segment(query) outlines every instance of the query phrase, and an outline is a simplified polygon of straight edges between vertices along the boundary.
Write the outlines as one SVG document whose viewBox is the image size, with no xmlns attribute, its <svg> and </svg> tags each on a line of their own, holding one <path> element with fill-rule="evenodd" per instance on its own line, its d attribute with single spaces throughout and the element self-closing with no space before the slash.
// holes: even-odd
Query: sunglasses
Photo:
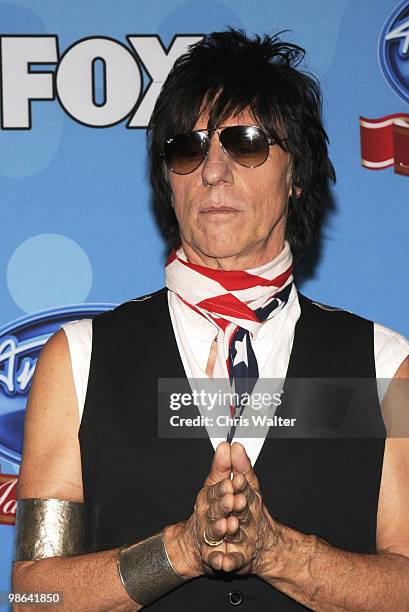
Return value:
<svg viewBox="0 0 409 612">
<path fill-rule="evenodd" d="M 209 149 L 212 134 L 217 132 L 221 148 L 237 163 L 248 168 L 258 167 L 264 163 L 268 157 L 270 146 L 279 142 L 270 138 L 268 134 L 259 126 L 236 125 L 212 130 L 197 130 L 186 133 L 177 134 L 166 141 L 162 155 L 169 170 L 177 174 L 186 175 L 197 169 L 207 156 Z"/>
</svg>

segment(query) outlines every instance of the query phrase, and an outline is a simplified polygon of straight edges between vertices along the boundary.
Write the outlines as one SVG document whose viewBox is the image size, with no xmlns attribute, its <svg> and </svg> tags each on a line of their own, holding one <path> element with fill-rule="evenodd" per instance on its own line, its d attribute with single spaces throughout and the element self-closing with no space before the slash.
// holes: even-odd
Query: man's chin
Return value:
<svg viewBox="0 0 409 612">
<path fill-rule="evenodd" d="M 210 245 L 198 245 L 193 248 L 195 255 L 201 259 L 210 260 L 206 265 L 211 265 L 212 260 L 224 260 L 233 259 L 237 257 L 241 257 L 242 253 L 239 249 L 237 245 L 221 244 L 214 243 Z M 189 251 L 191 253 L 190 248 Z M 189 253 L 188 256 L 189 259 Z"/>
<path fill-rule="evenodd" d="M 230 232 L 199 232 L 195 235 L 187 237 L 182 235 L 182 242 L 185 253 L 189 261 L 201 265 L 218 268 L 223 266 L 224 259 L 228 269 L 232 264 L 237 269 L 243 269 L 242 264 L 252 259 L 253 252 L 256 251 L 255 257 L 257 258 L 260 248 L 260 244 L 254 240 L 254 236 L 242 235 L 240 240 L 238 240 L 238 233 L 234 234 Z"/>
</svg>

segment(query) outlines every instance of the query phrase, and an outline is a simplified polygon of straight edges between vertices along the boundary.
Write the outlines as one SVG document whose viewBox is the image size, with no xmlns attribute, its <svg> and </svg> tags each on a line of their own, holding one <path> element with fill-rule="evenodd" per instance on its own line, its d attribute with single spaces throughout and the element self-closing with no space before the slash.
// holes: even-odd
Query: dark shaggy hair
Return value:
<svg viewBox="0 0 409 612">
<path fill-rule="evenodd" d="M 267 131 L 273 139 L 287 139 L 279 145 L 290 153 L 292 169 L 293 193 L 296 187 L 301 189 L 300 197 L 290 197 L 286 231 L 286 235 L 296 261 L 312 243 L 318 231 L 326 208 L 329 181 L 335 181 L 335 172 L 327 153 L 328 138 L 322 124 L 321 115 L 322 102 L 319 84 L 315 78 L 296 68 L 306 55 L 302 47 L 280 40 L 279 35 L 250 38 L 244 32 L 230 28 L 223 32 L 213 32 L 189 47 L 189 51 L 177 59 L 163 86 L 152 114 L 147 134 L 150 159 L 150 177 L 154 198 L 154 206 L 159 225 L 170 248 L 180 244 L 179 228 L 171 203 L 171 191 L 167 176 L 167 170 L 161 157 L 165 140 L 175 134 L 192 130 L 204 108 L 209 112 L 208 130 L 221 125 L 226 119 L 248 108 L 257 123 Z"/>
</svg>

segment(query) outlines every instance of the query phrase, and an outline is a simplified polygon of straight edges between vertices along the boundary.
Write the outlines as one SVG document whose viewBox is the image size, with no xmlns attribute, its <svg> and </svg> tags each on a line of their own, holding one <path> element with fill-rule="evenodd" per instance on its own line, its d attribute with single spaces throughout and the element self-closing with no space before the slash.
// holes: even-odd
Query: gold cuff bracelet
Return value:
<svg viewBox="0 0 409 612">
<path fill-rule="evenodd" d="M 138 603 L 144 606 L 148 605 L 186 581 L 175 570 L 170 561 L 166 550 L 162 532 L 141 542 L 128 546 L 123 547 L 118 551 L 117 562 L 118 572 L 123 585 L 128 594 Z"/>
<path fill-rule="evenodd" d="M 78 555 L 85 552 L 85 528 L 84 503 L 55 499 L 30 498 L 17 500 L 17 507 L 14 555 L 14 561 L 27 560 L 36 560 L 49 557 Z"/>
</svg>

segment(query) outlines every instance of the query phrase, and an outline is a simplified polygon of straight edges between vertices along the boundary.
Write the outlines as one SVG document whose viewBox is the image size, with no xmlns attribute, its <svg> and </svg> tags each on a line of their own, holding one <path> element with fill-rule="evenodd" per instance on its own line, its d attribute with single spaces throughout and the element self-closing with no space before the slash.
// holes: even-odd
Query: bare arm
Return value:
<svg viewBox="0 0 409 612">
<path fill-rule="evenodd" d="M 307 536 L 282 525 L 275 523 L 273 527 L 275 536 L 272 548 L 264 555 L 257 572 L 260 577 L 279 590 L 285 593 L 312 610 L 330 612 L 342 611 L 389 612 L 407 612 L 409 608 L 409 557 L 402 553 L 381 551 L 377 554 L 364 554 L 352 553 L 338 549 L 314 536 Z"/>
<path fill-rule="evenodd" d="M 23 458 L 18 484 L 18 498 L 53 498 L 79 502 L 83 501 L 80 453 L 78 438 L 79 417 L 67 340 L 64 331 L 58 331 L 46 344 L 37 365 L 26 413 Z M 63 592 L 63 604 L 58 610 L 114 610 L 123 611 L 141 609 L 128 595 L 119 579 L 116 563 L 116 550 L 112 550 L 73 557 L 55 557 L 32 561 L 21 561 L 13 563 L 13 592 Z"/>
<path fill-rule="evenodd" d="M 409 612 L 409 439 L 401 437 L 386 440 L 377 519 L 377 554 L 358 554 L 340 550 L 313 536 L 307 536 L 283 526 L 278 528 L 279 540 L 283 553 L 277 565 L 273 561 L 274 555 L 270 555 L 262 577 L 270 583 L 312 609 L 327 612 L 343 610 Z M 406 421 L 409 415 L 409 399 L 407 393 L 407 381 L 409 377 L 409 357 L 401 365 L 394 378 L 404 380 L 404 385 L 398 387 L 399 397 L 385 398 L 387 402 L 392 401 L 396 411 L 406 410 Z"/>
<path fill-rule="evenodd" d="M 129 597 L 119 580 L 116 563 L 115 550 L 70 557 L 54 557 L 31 562 L 15 562 L 13 569 L 13 592 L 27 593 L 31 592 L 50 593 L 61 592 L 64 604 L 55 606 L 55 610 L 89 611 L 116 610 L 123 612 L 138 610 L 142 607 Z M 28 609 L 38 610 L 40 609 L 49 610 L 51 606 L 41 608 L 37 605 L 33 608 L 17 605 L 13 609 L 23 612 Z"/>
</svg>

